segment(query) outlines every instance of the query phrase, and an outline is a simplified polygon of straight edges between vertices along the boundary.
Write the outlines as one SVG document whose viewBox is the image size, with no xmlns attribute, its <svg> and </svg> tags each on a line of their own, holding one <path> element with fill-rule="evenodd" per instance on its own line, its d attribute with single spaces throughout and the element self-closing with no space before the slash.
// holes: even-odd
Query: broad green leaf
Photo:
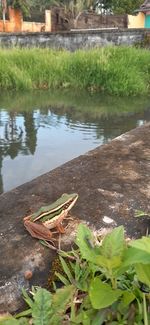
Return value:
<svg viewBox="0 0 150 325">
<path fill-rule="evenodd" d="M 109 259 L 113 259 L 112 258 L 117 256 L 118 257 L 122 257 L 123 252 L 125 247 L 124 230 L 123 226 L 122 226 L 115 228 L 112 232 L 106 235 L 102 243 L 102 255 Z"/>
<path fill-rule="evenodd" d="M 116 274 L 118 269 L 120 266 L 122 262 L 121 256 L 113 256 L 113 257 L 109 259 L 110 258 L 105 258 L 105 267 L 112 270 L 112 274 Z M 116 270 L 113 270 L 114 269 Z"/>
<path fill-rule="evenodd" d="M 49 292 L 45 289 L 39 288 L 34 296 L 34 303 L 32 307 L 32 313 L 33 321 L 34 325 L 49 325 L 51 317 L 51 312 L 52 296 L 50 292 Z"/>
<path fill-rule="evenodd" d="M 92 233 L 88 227 L 82 224 L 80 224 L 78 228 L 76 240 L 76 243 L 80 249 L 81 254 L 83 259 L 87 259 L 86 260 L 103 267 L 106 267 L 106 262 L 107 262 L 105 257 L 101 255 L 101 248 L 99 247 L 93 247 L 91 244 L 93 240 L 93 236 Z"/>
<path fill-rule="evenodd" d="M 82 309 L 77 312 L 77 309 L 75 305 L 76 314 L 75 312 L 74 316 L 73 318 L 73 314 L 70 320 L 71 322 L 71 324 L 75 324 L 90 325 L 102 325 L 104 320 L 105 320 L 105 316 L 102 312 L 98 312 L 92 308 L 87 310 Z"/>
<path fill-rule="evenodd" d="M 140 250 L 150 254 L 150 237 L 144 237 L 144 236 L 140 239 L 134 240 L 130 242 L 129 241 L 129 246 L 133 247 Z"/>
<path fill-rule="evenodd" d="M 109 261 L 108 259 L 101 255 L 96 254 L 95 258 L 92 260 L 90 261 L 92 262 L 97 265 L 98 265 L 103 268 L 110 268 L 110 267 L 112 268 L 117 266 L 118 264 L 118 258 L 114 258 L 113 261 Z"/>
<path fill-rule="evenodd" d="M 91 325 L 91 321 L 86 312 L 84 311 L 83 311 L 78 315 L 77 315 L 75 319 L 73 319 L 75 320 L 70 323 L 72 324 L 78 324 L 87 325 Z"/>
<path fill-rule="evenodd" d="M 69 285 L 59 289 L 58 288 L 55 294 L 54 293 L 52 298 L 53 302 L 52 306 L 54 311 L 60 313 L 64 312 L 69 301 L 70 303 L 71 301 L 71 299 L 74 294 L 76 290 L 76 289 L 73 285 Z"/>
<path fill-rule="evenodd" d="M 111 305 L 116 301 L 117 301 L 120 296 L 122 295 L 122 291 L 118 289 L 114 290 L 113 290 L 109 284 L 103 283 L 97 276 L 95 279 L 91 281 L 90 289 L 89 290 L 89 294 L 90 298 L 93 308 L 97 309 L 101 309 L 107 307 Z"/>
<path fill-rule="evenodd" d="M 29 323 L 28 319 L 23 317 L 24 318 L 19 319 L 19 324 L 17 325 L 29 325 Z"/>
<path fill-rule="evenodd" d="M 71 304 L 72 298 L 76 290 L 74 286 L 73 285 L 69 285 L 57 290 L 56 292 L 53 296 L 52 310 L 53 312 L 50 323 L 49 325 L 61 324 L 63 320 L 67 307 L 68 309 L 68 304 Z"/>
<path fill-rule="evenodd" d="M 93 239 L 93 236 L 91 231 L 88 227 L 83 224 L 81 224 L 78 226 L 76 238 L 76 243 L 80 249 L 80 250 L 82 257 L 89 260 L 89 258 L 93 260 L 93 259 L 95 255 L 94 250 L 90 243 Z"/>
<path fill-rule="evenodd" d="M 133 265 L 139 263 L 146 264 L 150 264 L 150 254 L 144 251 L 145 250 L 138 249 L 134 247 L 129 247 L 126 251 L 123 258 L 123 263 L 121 267 L 123 268 L 129 266 L 129 265 Z"/>
<path fill-rule="evenodd" d="M 124 294 L 122 296 L 120 305 L 121 307 L 125 307 L 129 305 L 132 301 L 134 301 L 136 297 L 135 296 L 133 293 L 126 290 L 121 292 Z"/>
<path fill-rule="evenodd" d="M 144 283 L 148 286 L 150 287 L 150 264 L 145 265 L 147 264 L 142 265 L 144 264 L 136 264 L 135 267 L 136 273 L 139 280 Z"/>
<path fill-rule="evenodd" d="M 101 247 L 96 246 L 92 246 L 93 238 L 92 232 L 91 232 L 89 228 L 82 224 L 80 224 L 78 228 L 76 244 L 79 246 L 82 257 L 88 261 L 99 266 L 103 268 L 111 269 L 119 267 L 122 261 L 121 260 L 123 252 L 125 245 L 123 229 L 123 226 L 119 227 L 112 231 L 112 233 L 107 235 L 103 241 L 103 243 Z"/>
<path fill-rule="evenodd" d="M 106 317 L 106 310 L 102 310 L 104 311 L 98 311 L 94 318 L 93 317 L 92 321 L 90 325 L 103 325 Z"/>
</svg>

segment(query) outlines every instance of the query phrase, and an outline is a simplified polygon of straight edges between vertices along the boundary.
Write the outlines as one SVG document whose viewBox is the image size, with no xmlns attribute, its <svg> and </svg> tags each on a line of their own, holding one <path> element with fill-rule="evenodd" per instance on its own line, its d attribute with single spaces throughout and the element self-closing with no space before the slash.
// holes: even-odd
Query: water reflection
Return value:
<svg viewBox="0 0 150 325">
<path fill-rule="evenodd" d="M 79 94 L 73 93 L 73 94 L 65 92 L 58 93 L 43 92 L 42 91 L 22 94 L 11 93 L 6 96 L 0 95 L 0 189 L 0 193 L 8 190 L 34 178 L 39 175 L 54 168 L 59 165 L 97 146 L 107 142 L 111 139 L 137 126 L 142 124 L 150 119 L 149 98 L 136 98 L 132 99 L 114 98 L 97 95 L 90 95 L 86 93 Z"/>
</svg>

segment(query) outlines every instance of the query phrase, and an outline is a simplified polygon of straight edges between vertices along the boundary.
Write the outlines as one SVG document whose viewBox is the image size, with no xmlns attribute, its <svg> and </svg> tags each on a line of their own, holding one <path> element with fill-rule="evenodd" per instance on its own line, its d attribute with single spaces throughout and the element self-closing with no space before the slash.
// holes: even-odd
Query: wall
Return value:
<svg viewBox="0 0 150 325">
<path fill-rule="evenodd" d="M 24 21 L 22 25 L 22 32 L 38 32 L 45 31 L 45 24 L 32 22 L 26 22 Z"/>
<path fill-rule="evenodd" d="M 22 21 L 21 31 L 24 32 L 40 32 L 49 31 L 50 33 L 51 29 L 51 12 L 50 10 L 46 10 L 45 13 L 45 23 L 36 22 Z"/>
<path fill-rule="evenodd" d="M 71 28 L 70 21 L 70 17 L 66 14 L 65 13 L 63 8 L 56 7 L 52 7 L 54 8 L 51 8 L 51 30 L 52 32 L 61 31 L 69 30 Z"/>
<path fill-rule="evenodd" d="M 142 42 L 147 34 L 147 30 L 143 29 L 117 29 L 109 30 L 109 29 L 94 31 L 90 30 L 86 31 L 78 31 L 68 32 L 50 33 L 46 32 L 42 33 L 12 33 L 8 34 L 4 33 L 0 33 L 0 47 L 13 47 L 17 46 L 24 47 L 40 47 L 45 48 L 45 47 L 61 49 L 66 49 L 71 51 L 75 51 L 76 49 L 83 48 L 88 48 L 105 46 L 110 45 L 131 45 Z"/>
<path fill-rule="evenodd" d="M 91 12 L 87 13 L 83 13 L 79 18 L 77 24 L 77 28 L 81 29 L 100 28 L 127 28 L 128 26 L 128 24 L 127 15 L 99 15 Z"/>
<path fill-rule="evenodd" d="M 6 20 L 5 27 L 2 22 L 4 21 L 0 20 L 0 32 L 44 32 L 42 31 L 50 32 L 65 31 L 70 30 L 75 28 L 78 29 L 93 29 L 116 28 L 144 28 L 145 15 L 141 11 L 137 16 L 125 15 L 118 15 L 120 16 L 112 15 L 98 15 L 92 12 L 82 13 L 80 16 L 75 26 L 73 19 L 68 15 L 70 14 L 66 14 L 62 8 L 56 7 L 52 8 L 52 10 L 45 10 L 45 22 L 38 22 L 24 21 L 21 13 L 19 10 L 9 7 L 9 20 Z"/>
<path fill-rule="evenodd" d="M 145 28 L 150 28 L 150 15 L 146 15 L 145 20 Z"/>
<path fill-rule="evenodd" d="M 5 27 L 2 20 L 0 20 L 0 32 L 34 32 L 51 31 L 51 12 L 50 10 L 46 10 L 45 13 L 45 23 L 43 23 L 23 21 L 23 18 L 21 13 L 20 10 L 14 9 L 10 7 L 9 8 L 9 20 L 6 20 Z"/>
<path fill-rule="evenodd" d="M 145 17 L 144 13 L 140 12 L 139 11 L 138 15 L 134 16 L 132 15 L 128 15 L 128 28 L 144 28 Z"/>
<path fill-rule="evenodd" d="M 51 10 L 51 18 L 52 32 L 59 31 L 69 30 L 75 28 L 79 29 L 83 29 L 110 28 L 127 28 L 128 26 L 128 16 L 126 15 L 103 15 L 97 14 L 91 11 L 85 12 L 80 15 L 75 25 L 74 21 L 71 16 L 71 14 L 65 12 L 63 8 L 55 7 L 54 6 Z"/>
<path fill-rule="evenodd" d="M 17 32 L 23 30 L 21 29 L 22 23 L 23 21 L 22 16 L 20 11 L 16 9 L 15 10 L 9 7 L 8 9 L 9 15 L 9 20 L 6 20 L 5 25 L 5 27 L 2 20 L 0 20 L 0 32 L 4 32 L 2 31 L 9 32 Z"/>
</svg>

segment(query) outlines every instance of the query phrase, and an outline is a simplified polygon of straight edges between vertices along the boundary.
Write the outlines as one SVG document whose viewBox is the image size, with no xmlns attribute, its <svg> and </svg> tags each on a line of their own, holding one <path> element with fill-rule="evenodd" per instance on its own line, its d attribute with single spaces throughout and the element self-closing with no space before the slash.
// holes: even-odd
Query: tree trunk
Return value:
<svg viewBox="0 0 150 325">
<path fill-rule="evenodd" d="M 77 26 L 78 20 L 81 15 L 83 12 L 82 10 L 81 13 L 80 11 L 76 17 L 75 17 L 73 21 L 74 23 L 74 27 L 76 30 Z"/>
<path fill-rule="evenodd" d="M 6 27 L 5 29 L 6 25 L 6 16 L 7 4 L 6 0 L 2 0 L 1 2 L 2 6 L 2 10 L 3 22 L 3 30 L 5 33 Z"/>
</svg>

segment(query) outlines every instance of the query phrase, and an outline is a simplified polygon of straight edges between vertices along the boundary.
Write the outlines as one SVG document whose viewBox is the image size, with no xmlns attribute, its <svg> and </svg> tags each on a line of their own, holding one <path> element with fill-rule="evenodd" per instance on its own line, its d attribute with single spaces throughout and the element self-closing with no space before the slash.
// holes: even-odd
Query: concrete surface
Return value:
<svg viewBox="0 0 150 325">
<path fill-rule="evenodd" d="M 126 230 L 126 235 L 135 238 L 145 234 L 150 222 L 147 218 L 141 219 L 134 219 L 135 209 L 141 209 L 145 211 L 150 211 L 150 206 L 149 202 L 150 196 L 150 122 L 148 124 L 133 130 L 113 140 L 108 144 L 97 148 L 73 160 L 50 172 L 39 177 L 34 180 L 0 196 L 0 245 L 1 249 L 0 268 L 0 311 L 8 311 L 12 312 L 17 310 L 23 306 L 23 301 L 21 295 L 21 287 L 29 288 L 32 284 L 45 286 L 53 257 L 54 259 L 55 253 L 39 244 L 38 240 L 32 238 L 25 229 L 22 221 L 23 217 L 31 212 L 36 210 L 43 205 L 52 203 L 63 193 L 78 192 L 79 198 L 71 213 L 74 219 L 73 221 L 69 221 L 69 226 L 67 230 L 67 234 L 62 236 L 62 248 L 69 244 L 77 224 L 81 221 L 86 221 L 91 226 L 97 229 L 105 229 L 117 225 L 124 225 Z M 30 280 L 25 279 L 24 273 L 29 270 L 34 274 Z M 114 219 L 113 225 L 107 224 L 107 217 Z"/>
<path fill-rule="evenodd" d="M 38 47 L 45 48 L 45 47 L 57 49 L 65 49 L 70 51 L 74 51 L 78 49 L 87 48 L 99 47 L 111 45 L 122 45 L 131 46 L 137 44 L 141 44 L 149 34 L 149 29 L 143 29 L 145 28 L 137 29 L 129 29 L 125 28 L 123 29 L 111 29 L 93 30 L 64 32 L 58 32 L 52 33 L 48 32 L 38 33 L 0 33 L 0 46 L 8 48 L 17 46 L 20 47 Z"/>
</svg>

